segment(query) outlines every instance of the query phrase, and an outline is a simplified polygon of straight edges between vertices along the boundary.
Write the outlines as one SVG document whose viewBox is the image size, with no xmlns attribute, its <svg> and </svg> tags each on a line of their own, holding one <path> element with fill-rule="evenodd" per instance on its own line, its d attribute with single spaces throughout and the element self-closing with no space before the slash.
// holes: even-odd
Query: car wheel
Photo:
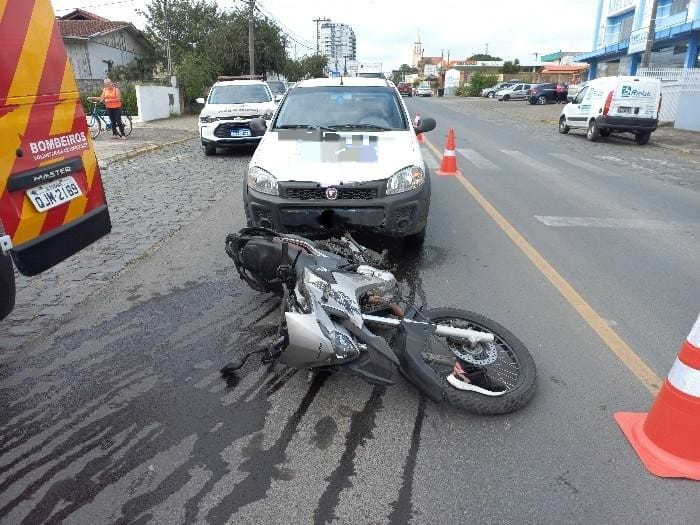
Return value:
<svg viewBox="0 0 700 525">
<path fill-rule="evenodd" d="M 635 142 L 639 145 L 644 145 L 648 143 L 650 139 L 651 133 L 652 132 L 646 132 L 638 134 L 635 137 Z"/>
<path fill-rule="evenodd" d="M 546 96 L 542 95 L 541 94 L 538 98 L 537 96 L 537 104 L 542 105 L 546 104 L 547 101 Z"/>
<path fill-rule="evenodd" d="M 489 92 L 487 95 L 488 98 L 493 98 L 495 97 L 495 93 L 493 92 Z"/>
<path fill-rule="evenodd" d="M 601 137 L 608 137 L 612 134 L 611 130 L 607 129 L 601 129 L 600 132 Z"/>
<path fill-rule="evenodd" d="M 211 144 L 206 143 L 202 143 L 203 150 L 205 155 L 208 156 L 212 156 L 216 154 L 216 146 Z"/>
<path fill-rule="evenodd" d="M 600 137 L 600 133 L 599 129 L 595 120 L 591 120 L 588 128 L 587 135 L 587 139 L 592 142 L 597 141 Z"/>
<path fill-rule="evenodd" d="M 568 134 L 570 130 L 570 128 L 566 123 L 566 118 L 565 116 L 561 116 L 559 121 L 559 125 L 558 129 L 561 134 Z"/>
<path fill-rule="evenodd" d="M 503 97 L 503 101 L 508 101 L 510 99 L 510 95 L 504 95 Z"/>
</svg>

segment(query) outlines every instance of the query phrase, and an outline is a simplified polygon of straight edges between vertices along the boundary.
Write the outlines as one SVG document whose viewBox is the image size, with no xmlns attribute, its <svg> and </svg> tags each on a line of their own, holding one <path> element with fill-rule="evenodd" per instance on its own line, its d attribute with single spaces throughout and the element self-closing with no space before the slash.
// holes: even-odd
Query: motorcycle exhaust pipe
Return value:
<svg viewBox="0 0 700 525">
<path fill-rule="evenodd" d="M 436 335 L 444 337 L 450 337 L 467 341 L 472 345 L 484 342 L 493 342 L 495 339 L 494 335 L 490 333 L 481 332 L 470 329 L 465 329 L 442 325 L 410 320 L 406 319 L 402 320 L 370 315 L 362 315 L 365 322 L 384 326 L 390 328 L 396 328 L 403 322 L 418 324 L 429 324 L 435 327 L 435 331 Z"/>
</svg>

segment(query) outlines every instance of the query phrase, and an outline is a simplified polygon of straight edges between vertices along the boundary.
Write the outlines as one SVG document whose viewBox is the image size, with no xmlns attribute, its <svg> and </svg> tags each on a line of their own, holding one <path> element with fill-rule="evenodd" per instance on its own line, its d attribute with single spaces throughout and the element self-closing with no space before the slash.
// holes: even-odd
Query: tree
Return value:
<svg viewBox="0 0 700 525">
<path fill-rule="evenodd" d="M 494 86 L 498 81 L 498 77 L 495 75 L 489 75 L 482 73 L 475 73 L 471 78 L 467 92 L 468 96 L 480 96 L 481 92 L 484 88 Z"/>
<path fill-rule="evenodd" d="M 403 81 L 405 75 L 412 74 L 418 74 L 418 69 L 407 64 L 402 64 L 398 70 L 392 70 L 392 81 L 396 84 Z"/>
<path fill-rule="evenodd" d="M 473 55 L 466 60 L 468 61 L 501 61 L 501 57 L 492 56 L 488 54 L 475 54 Z"/>
<path fill-rule="evenodd" d="M 520 73 L 519 59 L 516 58 L 514 61 L 506 61 L 500 69 L 500 73 Z"/>
<path fill-rule="evenodd" d="M 288 80 L 296 82 L 305 78 L 316 78 L 325 76 L 324 71 L 327 65 L 328 61 L 327 57 L 321 54 L 316 54 L 297 60 L 288 59 L 283 70 Z"/>
</svg>

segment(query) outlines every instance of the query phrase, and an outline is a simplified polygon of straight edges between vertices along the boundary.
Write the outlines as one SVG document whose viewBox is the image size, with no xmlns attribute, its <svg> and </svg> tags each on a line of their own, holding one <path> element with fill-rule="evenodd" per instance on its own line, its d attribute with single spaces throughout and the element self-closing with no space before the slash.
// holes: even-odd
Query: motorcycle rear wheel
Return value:
<svg viewBox="0 0 700 525">
<path fill-rule="evenodd" d="M 429 348 L 424 352 L 424 360 L 443 381 L 447 400 L 454 405 L 469 412 L 482 415 L 498 415 L 517 411 L 526 405 L 534 395 L 536 384 L 536 366 L 532 357 L 522 342 L 504 327 L 492 320 L 480 314 L 464 310 L 451 308 L 439 308 L 422 312 L 433 323 L 450 325 L 461 328 L 470 328 L 495 334 L 496 361 L 482 367 L 490 379 L 506 387 L 505 393 L 494 397 L 470 391 L 460 390 L 449 384 L 446 379 L 452 372 L 457 356 L 451 348 L 458 348 L 460 343 L 453 339 L 432 335 Z"/>
</svg>

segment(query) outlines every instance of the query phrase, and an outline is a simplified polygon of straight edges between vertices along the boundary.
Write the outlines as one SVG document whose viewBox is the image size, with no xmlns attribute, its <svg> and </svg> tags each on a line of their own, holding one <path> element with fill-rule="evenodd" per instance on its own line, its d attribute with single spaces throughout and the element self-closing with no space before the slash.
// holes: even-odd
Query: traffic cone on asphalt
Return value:
<svg viewBox="0 0 700 525">
<path fill-rule="evenodd" d="M 450 128 L 440 168 L 437 171 L 438 175 L 461 175 L 457 168 L 454 132 L 453 128 Z"/>
<path fill-rule="evenodd" d="M 680 477 L 700 481 L 700 315 L 693 327 L 649 412 L 645 413 L 618 412 L 614 415 L 616 420 L 647 469 L 653 474 L 660 477 Z"/>
<path fill-rule="evenodd" d="M 417 113 L 414 119 L 414 127 L 416 127 L 420 125 L 421 121 L 420 113 Z M 423 144 L 427 142 L 426 141 L 422 133 L 418 133 L 420 134 L 417 134 L 417 140 L 419 144 Z"/>
</svg>

